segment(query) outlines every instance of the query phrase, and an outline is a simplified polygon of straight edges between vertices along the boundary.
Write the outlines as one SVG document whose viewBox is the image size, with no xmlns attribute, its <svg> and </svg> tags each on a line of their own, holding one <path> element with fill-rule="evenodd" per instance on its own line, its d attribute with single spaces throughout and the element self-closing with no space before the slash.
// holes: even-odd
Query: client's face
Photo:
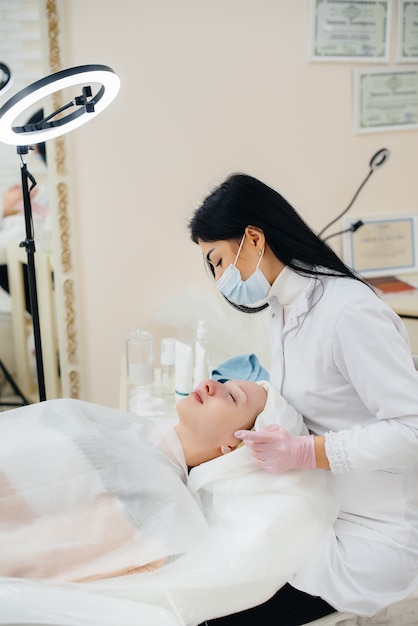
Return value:
<svg viewBox="0 0 418 626">
<path fill-rule="evenodd" d="M 213 380 L 208 380 L 199 384 L 189 396 L 178 401 L 176 407 L 180 423 L 175 428 L 182 443 L 188 465 L 195 465 L 216 457 L 225 452 L 235 449 L 240 442 L 233 434 L 237 429 L 251 429 L 257 416 L 264 408 L 267 397 L 266 391 L 258 384 L 248 381 L 229 381 L 223 384 Z"/>
</svg>

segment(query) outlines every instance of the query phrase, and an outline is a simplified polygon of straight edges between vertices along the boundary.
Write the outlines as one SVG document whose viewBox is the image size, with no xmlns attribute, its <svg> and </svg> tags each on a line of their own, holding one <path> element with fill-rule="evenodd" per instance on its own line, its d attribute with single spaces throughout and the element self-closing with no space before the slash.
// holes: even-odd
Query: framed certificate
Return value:
<svg viewBox="0 0 418 626">
<path fill-rule="evenodd" d="M 365 70 L 355 69 L 353 78 L 354 84 L 353 88 L 354 132 L 359 133 L 418 128 L 418 67 L 402 68 L 371 69 Z"/>
<path fill-rule="evenodd" d="M 365 277 L 371 277 L 388 274 L 407 273 L 418 273 L 418 214 L 412 214 L 403 216 L 385 217 L 353 218 L 344 221 L 347 228 L 359 219 L 363 222 L 363 226 L 355 231 L 346 233 L 343 239 L 343 257 L 347 264 Z"/>
<path fill-rule="evenodd" d="M 309 45 L 310 59 L 318 61 L 364 61 L 387 62 L 389 57 L 389 42 L 391 7 L 391 0 L 311 0 L 310 9 L 310 40 Z"/>
<path fill-rule="evenodd" d="M 397 58 L 399 62 L 409 62 L 418 63 L 418 0 L 398 0 L 397 38 Z"/>
</svg>

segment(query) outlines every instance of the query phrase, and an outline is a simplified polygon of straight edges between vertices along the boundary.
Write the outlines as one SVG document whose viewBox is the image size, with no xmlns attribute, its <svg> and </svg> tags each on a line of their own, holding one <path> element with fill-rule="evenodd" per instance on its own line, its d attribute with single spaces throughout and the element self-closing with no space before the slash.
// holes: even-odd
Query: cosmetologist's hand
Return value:
<svg viewBox="0 0 418 626">
<path fill-rule="evenodd" d="M 303 436 L 294 436 L 290 434 L 282 427 L 276 424 L 271 424 L 264 429 L 257 431 L 240 430 L 235 432 L 235 437 L 242 439 L 247 446 L 251 449 L 256 460 L 259 466 L 267 472 L 276 473 L 282 473 L 294 469 L 316 469 L 316 461 L 313 435 Z"/>
</svg>

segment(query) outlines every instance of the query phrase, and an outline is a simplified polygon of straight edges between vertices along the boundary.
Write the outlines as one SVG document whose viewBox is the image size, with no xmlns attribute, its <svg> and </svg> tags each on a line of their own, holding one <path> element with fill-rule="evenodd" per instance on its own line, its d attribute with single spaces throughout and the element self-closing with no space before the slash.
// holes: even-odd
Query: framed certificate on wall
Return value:
<svg viewBox="0 0 418 626">
<path fill-rule="evenodd" d="M 418 128 L 418 66 L 416 67 L 400 68 L 396 67 L 360 69 L 353 70 L 353 118 L 354 132 L 359 133 Z"/>
<path fill-rule="evenodd" d="M 397 58 L 399 62 L 418 63 L 418 0 L 398 0 L 397 36 Z"/>
<path fill-rule="evenodd" d="M 392 274 L 418 273 L 418 214 L 411 214 L 402 216 L 384 217 L 354 218 L 345 221 L 346 229 L 360 218 L 363 223 L 362 227 L 353 232 L 345 233 L 343 240 L 343 257 L 345 262 L 364 277 L 371 277 Z"/>
<path fill-rule="evenodd" d="M 391 7 L 391 0 L 311 0 L 310 9 L 309 54 L 310 60 L 321 61 L 362 61 L 387 62 L 389 57 L 389 42 Z"/>
</svg>

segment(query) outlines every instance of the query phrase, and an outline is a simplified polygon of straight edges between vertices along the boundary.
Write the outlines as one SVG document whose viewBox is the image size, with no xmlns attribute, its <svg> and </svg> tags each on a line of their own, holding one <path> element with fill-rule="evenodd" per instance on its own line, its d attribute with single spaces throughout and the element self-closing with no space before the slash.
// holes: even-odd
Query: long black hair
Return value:
<svg viewBox="0 0 418 626">
<path fill-rule="evenodd" d="M 230 176 L 206 198 L 194 214 L 189 223 L 191 238 L 196 244 L 200 241 L 209 242 L 223 240 L 241 240 L 247 226 L 253 226 L 262 230 L 267 243 L 279 261 L 299 274 L 318 277 L 322 275 L 346 277 L 364 282 L 355 272 L 345 265 L 338 255 L 320 238 L 313 231 L 281 194 L 256 178 L 242 173 L 238 173 Z M 247 312 L 256 312 L 266 307 L 249 308 L 236 305 L 228 300 L 234 307 Z"/>
</svg>

